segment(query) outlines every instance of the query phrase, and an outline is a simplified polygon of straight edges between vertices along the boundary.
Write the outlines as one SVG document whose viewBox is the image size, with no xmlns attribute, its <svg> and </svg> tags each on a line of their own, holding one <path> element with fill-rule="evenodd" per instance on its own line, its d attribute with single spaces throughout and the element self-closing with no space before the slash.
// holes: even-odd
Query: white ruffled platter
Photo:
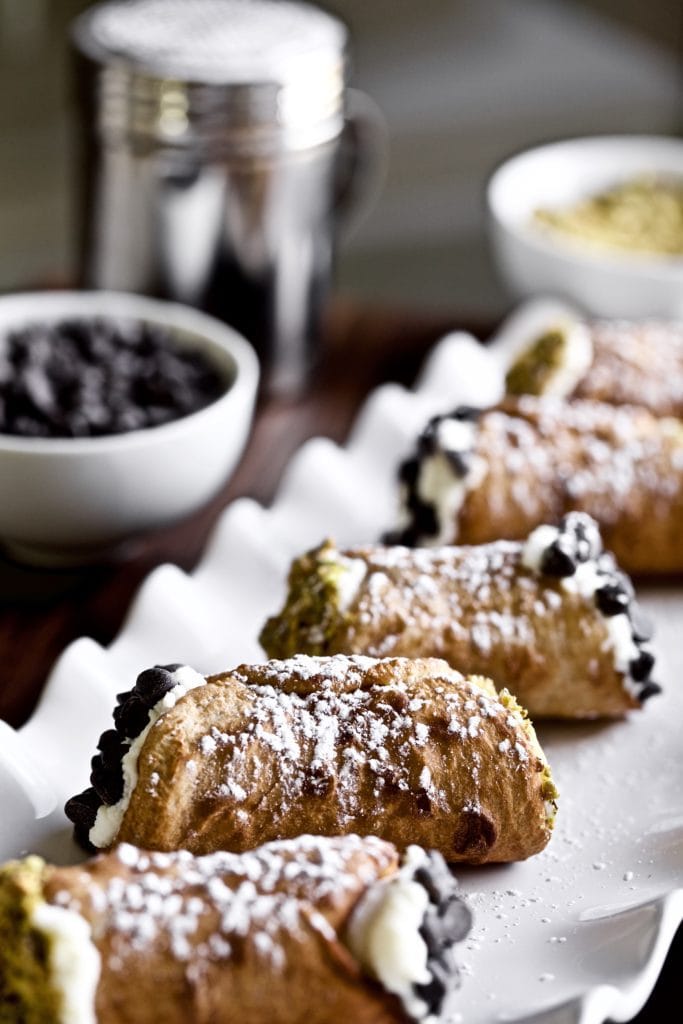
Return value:
<svg viewBox="0 0 683 1024">
<path fill-rule="evenodd" d="M 0 860 L 34 851 L 62 864 L 81 859 L 62 809 L 67 797 L 87 786 L 90 759 L 100 732 L 109 727 L 115 694 L 130 687 L 139 671 L 156 663 L 184 662 L 207 674 L 264 657 L 256 639 L 265 617 L 281 605 L 289 560 L 328 535 L 343 545 L 375 540 L 394 522 L 396 509 L 395 469 L 430 415 L 464 404 L 485 405 L 500 397 L 507 354 L 522 339 L 569 310 L 555 302 L 538 301 L 519 308 L 486 349 L 462 332 L 447 336 L 434 348 L 413 391 L 388 383 L 370 395 L 344 448 L 322 438 L 306 443 L 291 462 L 270 509 L 241 498 L 224 511 L 197 568 L 189 575 L 169 564 L 154 570 L 138 592 L 120 634 L 107 649 L 84 637 L 67 647 L 52 671 L 39 706 L 28 723 L 16 732 L 0 721 Z M 649 997 L 683 913 L 683 747 L 679 739 L 683 714 L 683 650 L 679 635 L 683 614 L 683 587 L 663 585 L 640 588 L 640 602 L 655 622 L 661 694 L 627 720 L 606 724 L 542 725 L 538 729 L 561 792 L 556 830 L 546 851 L 522 864 L 457 871 L 474 912 L 476 925 L 460 952 L 464 967 L 460 1013 L 467 1024 L 533 1019 L 544 1024 L 595 1024 L 632 1019 Z"/>
</svg>

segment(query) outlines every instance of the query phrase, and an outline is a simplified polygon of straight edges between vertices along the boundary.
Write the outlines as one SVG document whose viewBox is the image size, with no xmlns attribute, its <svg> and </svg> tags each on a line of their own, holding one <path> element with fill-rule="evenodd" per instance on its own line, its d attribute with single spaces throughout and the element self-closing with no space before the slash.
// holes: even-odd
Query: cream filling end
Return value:
<svg viewBox="0 0 683 1024">
<path fill-rule="evenodd" d="M 92 941 L 90 926 L 77 912 L 43 902 L 34 907 L 31 923 L 33 928 L 47 938 L 49 951 L 49 966 L 53 984 L 61 996 L 62 1002 L 58 1024 L 96 1024 L 95 997 L 101 970 L 100 954 Z"/>
<path fill-rule="evenodd" d="M 129 749 L 121 761 L 124 785 L 122 798 L 114 805 L 101 805 L 98 809 L 95 822 L 89 833 L 89 840 L 93 846 L 102 849 L 111 845 L 118 832 L 138 779 L 138 760 L 141 749 L 151 728 L 162 715 L 176 704 L 190 690 L 205 684 L 206 678 L 188 666 L 182 666 L 173 673 L 176 684 L 149 712 L 148 723 L 139 735 L 132 741 Z"/>
<path fill-rule="evenodd" d="M 426 854 L 420 847 L 412 846 L 407 849 L 403 864 L 396 875 L 373 886 L 356 907 L 348 931 L 348 946 L 367 972 L 381 983 L 385 989 L 399 997 L 409 1015 L 418 1021 L 426 1017 L 426 1005 L 414 994 L 413 985 L 427 984 L 431 977 L 428 967 L 428 949 L 419 931 L 429 903 L 427 890 L 413 878 L 417 868 L 426 862 Z"/>
</svg>

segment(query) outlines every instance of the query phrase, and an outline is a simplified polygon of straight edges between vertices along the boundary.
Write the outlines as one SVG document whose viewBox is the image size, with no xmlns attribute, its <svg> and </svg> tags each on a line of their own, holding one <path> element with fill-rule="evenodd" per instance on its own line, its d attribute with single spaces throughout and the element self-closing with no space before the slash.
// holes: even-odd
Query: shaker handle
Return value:
<svg viewBox="0 0 683 1024">
<path fill-rule="evenodd" d="M 336 176 L 334 204 L 338 229 L 344 239 L 354 234 L 374 208 L 384 187 L 388 170 L 389 136 L 387 122 L 380 108 L 369 95 L 359 90 L 351 88 L 347 90 L 347 106 L 342 137 L 341 153 Z"/>
</svg>

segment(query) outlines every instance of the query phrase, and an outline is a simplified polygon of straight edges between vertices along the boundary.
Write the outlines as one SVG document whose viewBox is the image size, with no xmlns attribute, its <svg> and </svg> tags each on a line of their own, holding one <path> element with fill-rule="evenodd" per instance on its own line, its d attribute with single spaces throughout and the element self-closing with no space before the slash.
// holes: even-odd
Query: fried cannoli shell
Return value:
<svg viewBox="0 0 683 1024">
<path fill-rule="evenodd" d="M 390 539 L 411 545 L 479 544 L 501 539 L 522 540 L 541 524 L 558 522 L 570 510 L 584 511 L 598 522 L 605 544 L 625 571 L 632 573 L 670 573 L 683 571 L 683 423 L 673 418 L 659 419 L 643 408 L 525 396 L 507 399 L 498 407 L 481 412 L 473 424 L 474 447 L 464 454 L 476 472 L 466 472 L 459 481 L 464 493 L 455 514 L 438 510 L 438 501 L 414 504 L 425 459 L 419 456 L 412 460 L 417 486 L 413 486 L 407 525 Z M 425 523 L 424 504 L 436 524 Z M 447 463 L 454 453 L 444 453 Z"/>
<path fill-rule="evenodd" d="M 154 856 L 126 845 L 77 867 L 54 868 L 35 858 L 8 866 L 0 874 L 0 894 L 17 904 L 12 923 L 20 921 L 20 905 L 45 901 L 49 906 L 76 912 L 90 927 L 90 939 L 99 954 L 99 977 L 93 999 L 97 1024 L 187 1024 L 304 1024 L 328 1024 L 344 1020 L 373 1024 L 405 1024 L 410 1020 L 400 999 L 369 978 L 341 939 L 358 900 L 379 880 L 394 875 L 399 864 L 396 852 L 388 843 L 352 836 L 328 840 L 307 836 L 287 844 L 274 844 L 241 857 L 223 854 L 199 859 L 185 853 Z M 42 942 L 25 927 L 4 939 L 10 944 L 23 942 L 21 958 L 39 957 Z M 18 1006 L 16 1021 L 44 1021 L 48 1017 L 31 1015 L 30 1009 Z M 0 982 L 8 983 L 8 952 L 0 953 Z M 32 965 L 35 978 L 41 974 L 40 961 Z M 49 985 L 42 968 L 42 985 Z"/>
<path fill-rule="evenodd" d="M 618 405 L 636 405 L 644 407 L 657 416 L 683 417 L 683 322 L 652 319 L 636 321 L 603 319 L 583 321 L 566 318 L 549 323 L 544 331 L 521 346 L 508 367 L 506 386 L 510 394 L 555 394 L 562 397 L 584 399 Z"/>
<path fill-rule="evenodd" d="M 503 541 L 475 546 L 410 549 L 377 545 L 339 551 L 328 541 L 294 561 L 290 571 L 288 595 L 283 609 L 266 622 L 260 639 L 268 657 L 286 658 L 296 651 L 310 655 L 365 654 L 377 657 L 442 658 L 464 673 L 490 676 L 497 685 L 509 688 L 534 721 L 543 718 L 577 719 L 622 716 L 659 688 L 649 681 L 650 658 L 636 638 L 630 640 L 630 661 L 620 665 L 609 628 L 616 619 L 606 616 L 593 596 L 567 587 L 564 579 L 530 570 L 523 563 L 523 544 Z M 631 635 L 634 627 L 628 617 L 631 590 L 617 571 L 600 578 L 602 586 L 621 602 L 621 625 Z M 352 596 L 344 593 L 344 579 L 356 578 Z M 631 664 L 642 681 L 631 678 Z"/>
<path fill-rule="evenodd" d="M 477 863 L 522 860 L 543 849 L 550 838 L 556 793 L 545 758 L 528 719 L 509 694 L 497 695 L 489 680 L 467 679 L 440 660 L 301 657 L 240 667 L 188 692 L 149 729 L 137 760 L 137 779 L 114 840 L 158 850 L 185 848 L 199 854 L 219 849 L 242 851 L 267 841 L 309 832 L 334 836 L 351 831 L 385 838 L 403 849 L 414 843 L 440 852 L 447 861 Z"/>
<path fill-rule="evenodd" d="M 617 404 L 630 404 L 643 406 L 657 416 L 671 416 L 683 418 L 683 322 L 664 321 L 652 319 L 643 321 L 621 321 L 597 320 L 588 323 L 593 345 L 593 360 L 589 370 L 578 383 L 573 393 L 573 397 Z"/>
</svg>

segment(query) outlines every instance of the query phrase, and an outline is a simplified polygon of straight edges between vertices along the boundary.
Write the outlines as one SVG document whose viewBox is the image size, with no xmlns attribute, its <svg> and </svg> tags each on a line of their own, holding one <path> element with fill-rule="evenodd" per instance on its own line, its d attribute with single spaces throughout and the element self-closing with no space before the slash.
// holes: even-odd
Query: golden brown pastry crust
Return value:
<svg viewBox="0 0 683 1024">
<path fill-rule="evenodd" d="M 447 543 L 478 544 L 500 539 L 524 540 L 537 525 L 556 522 L 571 509 L 586 512 L 598 522 L 605 544 L 625 571 L 632 573 L 674 573 L 683 571 L 683 423 L 674 419 L 658 419 L 643 408 L 525 396 L 518 399 L 507 399 L 497 408 L 486 411 L 477 420 L 474 454 L 486 465 L 484 480 L 467 492 Z"/>
<path fill-rule="evenodd" d="M 102 967 L 96 995 L 97 1024 L 147 1024 L 162 1020 L 169 1024 L 272 1024 L 325 1024 L 345 1020 L 373 1024 L 405 1024 L 409 1020 L 398 999 L 367 978 L 340 938 L 356 902 L 374 882 L 395 872 L 398 862 L 395 849 L 382 841 L 351 836 L 328 840 L 308 836 L 236 857 L 223 854 L 199 861 L 189 855 L 152 855 L 124 846 L 78 867 L 45 868 L 45 900 L 78 912 L 91 924 L 93 940 L 100 954 Z M 227 890 L 241 892 L 238 900 L 226 898 Z"/>
<path fill-rule="evenodd" d="M 625 685 L 625 673 L 617 670 L 606 619 L 592 600 L 564 588 L 560 579 L 534 573 L 521 564 L 521 543 L 500 542 L 477 546 L 411 549 L 403 547 L 367 546 L 338 552 L 329 541 L 294 562 L 289 577 L 304 600 L 289 603 L 267 622 L 260 636 L 267 656 L 285 658 L 297 651 L 311 655 L 365 654 L 377 657 L 442 658 L 462 673 L 490 676 L 497 687 L 507 687 L 535 720 L 545 717 L 576 718 L 617 717 L 641 704 Z M 367 569 L 351 605 L 342 612 L 330 596 L 319 598 L 314 613 L 305 597 L 315 592 L 319 574 L 336 559 L 360 560 Z"/>
<path fill-rule="evenodd" d="M 489 680 L 466 679 L 439 660 L 316 658 L 299 657 L 283 662 L 241 666 L 188 693 L 151 728 L 138 759 L 138 780 L 116 839 L 152 849 L 187 848 L 198 854 L 217 849 L 246 850 L 271 839 L 291 837 L 303 832 L 331 835 L 353 832 L 378 835 L 403 849 L 413 843 L 440 851 L 447 860 L 474 863 L 521 860 L 543 849 L 550 837 L 554 791 L 547 764 L 529 722 L 513 702 L 497 696 Z"/>
<path fill-rule="evenodd" d="M 589 371 L 577 385 L 572 397 L 611 403 L 640 405 L 650 410 L 654 415 L 683 417 L 683 322 L 652 320 L 641 321 L 599 320 L 588 322 L 593 348 L 593 360 Z"/>
</svg>

